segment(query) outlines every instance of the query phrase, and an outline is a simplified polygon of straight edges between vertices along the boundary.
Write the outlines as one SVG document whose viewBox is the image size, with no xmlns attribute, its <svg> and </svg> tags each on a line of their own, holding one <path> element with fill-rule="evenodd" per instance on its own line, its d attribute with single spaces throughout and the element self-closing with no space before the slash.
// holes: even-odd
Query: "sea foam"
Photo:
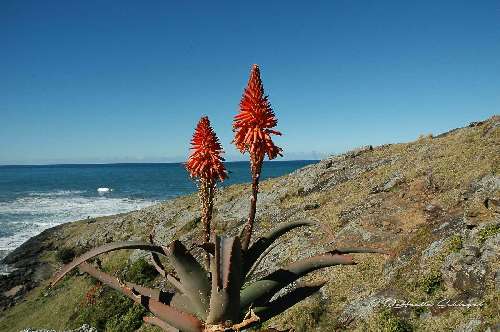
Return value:
<svg viewBox="0 0 500 332">
<path fill-rule="evenodd" d="M 152 205 L 155 201 L 140 199 L 136 199 L 102 196 L 92 197 L 80 195 L 86 192 L 78 191 L 55 191 L 51 193 L 30 193 L 12 201 L 0 202 L 0 250 L 13 250 L 31 237 L 37 235 L 46 229 L 63 223 L 82 219 L 116 214 L 139 209 Z"/>
</svg>

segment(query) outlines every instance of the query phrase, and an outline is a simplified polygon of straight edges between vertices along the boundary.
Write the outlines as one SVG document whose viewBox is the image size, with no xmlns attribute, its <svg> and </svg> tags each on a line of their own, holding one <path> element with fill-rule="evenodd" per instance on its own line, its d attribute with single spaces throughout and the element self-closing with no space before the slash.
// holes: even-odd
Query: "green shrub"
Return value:
<svg viewBox="0 0 500 332">
<path fill-rule="evenodd" d="M 389 332 L 410 332 L 414 330 L 410 323 L 405 320 L 394 315 L 389 309 L 384 309 L 379 315 L 377 322 L 378 331 Z"/>
<path fill-rule="evenodd" d="M 500 224 L 491 224 L 493 225 L 489 225 L 480 230 L 478 234 L 479 238 L 479 242 L 482 244 L 489 238 L 494 236 L 500 233 Z"/>
<path fill-rule="evenodd" d="M 442 279 L 442 275 L 438 272 L 433 272 L 429 274 L 424 276 L 420 281 L 420 286 L 421 290 L 425 292 L 427 294 L 432 295 L 438 290 L 442 287 L 443 280 Z"/>
<path fill-rule="evenodd" d="M 73 259 L 76 255 L 74 249 L 70 248 L 63 248 L 59 250 L 58 250 L 56 254 L 56 260 L 64 264 L 68 263 L 73 260 Z"/>
<path fill-rule="evenodd" d="M 420 306 L 416 306 L 418 307 L 414 307 L 413 311 L 414 315 L 418 318 L 421 315 L 425 313 L 429 312 L 429 308 L 428 307 Z"/>
<path fill-rule="evenodd" d="M 321 299 L 317 294 L 310 300 L 300 305 L 293 306 L 290 310 L 290 315 L 287 316 L 287 320 L 285 325 L 290 326 L 294 326 L 296 331 L 309 331 L 317 329 L 322 330 L 323 324 L 323 320 L 326 318 L 327 308 L 325 301 Z M 328 322 L 330 326 L 333 322 Z"/>
<path fill-rule="evenodd" d="M 463 247 L 463 241 L 461 236 L 459 235 L 453 235 L 448 241 L 447 245 L 448 249 L 452 252 L 459 252 Z"/>
<path fill-rule="evenodd" d="M 118 293 L 107 287 L 104 287 L 102 292 L 96 295 L 93 303 L 83 300 L 71 318 L 71 328 L 77 328 L 84 324 L 88 324 L 96 328 L 100 331 L 121 332 L 132 332 L 139 328 L 143 322 L 142 317 L 148 312 L 140 305 L 136 304 L 131 300 L 125 296 Z M 140 258 L 128 266 L 121 274 L 125 280 L 144 285 L 150 284 L 159 273 L 143 258 Z"/>
<path fill-rule="evenodd" d="M 133 306 L 133 301 L 122 295 L 112 290 L 107 288 L 96 299 L 95 304 L 89 304 L 84 301 L 83 300 L 70 320 L 70 328 L 78 328 L 84 324 L 88 324 L 96 328 L 100 331 L 108 331 L 108 324 L 113 328 L 116 324 L 112 322 L 124 321 L 124 318 L 129 312 Z M 129 330 L 125 325 L 121 326 L 123 332 L 130 331 L 134 331 L 138 322 L 132 321 L 129 318 L 128 323 L 132 325 Z M 142 315 L 141 317 L 139 326 L 142 324 Z M 118 331 L 116 330 L 109 330 L 110 331 Z"/>
<path fill-rule="evenodd" d="M 147 262 L 144 258 L 139 258 L 129 266 L 124 274 L 124 280 L 132 282 L 137 284 L 144 285 L 151 285 L 151 283 L 156 277 L 159 274 L 154 267 Z"/>
<path fill-rule="evenodd" d="M 139 304 L 133 304 L 129 309 L 126 314 L 120 317 L 115 316 L 106 323 L 105 329 L 106 331 L 121 332 L 133 332 L 141 326 L 143 322 L 142 317 L 146 315 L 147 311 Z"/>
</svg>

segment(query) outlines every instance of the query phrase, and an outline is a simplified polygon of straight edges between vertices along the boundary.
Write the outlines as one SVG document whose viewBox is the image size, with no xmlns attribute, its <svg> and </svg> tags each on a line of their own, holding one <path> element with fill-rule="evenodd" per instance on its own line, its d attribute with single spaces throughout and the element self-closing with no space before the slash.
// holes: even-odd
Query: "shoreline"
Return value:
<svg viewBox="0 0 500 332">
<path fill-rule="evenodd" d="M 190 194 L 196 191 L 196 187 L 183 168 L 176 162 L 173 167 L 169 164 L 133 163 L 135 164 L 119 164 L 95 165 L 77 165 L 23 166 L 12 169 L 0 176 L 0 184 L 4 179 L 14 183 L 11 189 L 3 188 L 0 192 L 0 224 L 4 228 L 0 237 L 0 250 L 12 251 L 44 230 L 63 223 L 129 212 L 153 205 L 165 200 Z M 317 162 L 310 160 L 272 162 L 272 166 L 263 178 L 269 178 L 287 174 L 299 168 Z M 233 171 L 231 178 L 220 186 L 226 187 L 236 183 L 247 183 L 247 161 L 228 163 Z M 22 183 L 28 175 L 34 179 L 31 183 Z M 107 192 L 99 192 L 99 188 L 112 188 Z M 39 170 L 25 170 L 33 167 Z M 80 180 L 82 175 L 86 181 Z"/>
</svg>

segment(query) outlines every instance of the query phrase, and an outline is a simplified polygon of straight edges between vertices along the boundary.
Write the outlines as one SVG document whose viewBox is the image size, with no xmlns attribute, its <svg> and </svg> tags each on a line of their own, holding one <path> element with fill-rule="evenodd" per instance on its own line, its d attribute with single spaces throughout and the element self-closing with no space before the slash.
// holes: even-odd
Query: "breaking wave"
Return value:
<svg viewBox="0 0 500 332">
<path fill-rule="evenodd" d="M 63 223 L 82 219 L 116 214 L 139 209 L 152 205 L 156 201 L 141 199 L 135 199 L 120 197 L 98 196 L 84 196 L 85 191 L 70 191 L 63 190 L 51 192 L 32 192 L 11 201 L 0 201 L 0 250 L 13 250 L 31 237 L 37 235 L 46 229 Z"/>
</svg>

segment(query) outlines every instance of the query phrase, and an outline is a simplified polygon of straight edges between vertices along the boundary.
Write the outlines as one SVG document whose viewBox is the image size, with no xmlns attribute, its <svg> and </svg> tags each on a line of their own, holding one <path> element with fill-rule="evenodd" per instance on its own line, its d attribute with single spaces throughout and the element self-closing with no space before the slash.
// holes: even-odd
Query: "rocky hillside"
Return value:
<svg viewBox="0 0 500 332">
<path fill-rule="evenodd" d="M 306 218 L 317 222 L 317 227 L 297 230 L 271 251 L 264 264 L 254 274 L 255 278 L 283 263 L 339 246 L 361 246 L 383 248 L 391 251 L 391 256 L 355 254 L 357 265 L 329 268 L 308 276 L 306 281 L 329 280 L 320 293 L 297 305 L 267 325 L 282 329 L 293 326 L 296 331 L 469 331 L 500 330 L 500 125 L 500 115 L 436 136 L 426 136 L 410 143 L 366 147 L 328 158 L 286 176 L 262 182 L 258 205 L 258 232 L 264 231 L 281 222 Z M 196 194 L 167 201 L 139 211 L 114 216 L 84 220 L 55 227 L 30 240 L 3 260 L 15 271 L 0 280 L 0 331 L 18 331 L 24 328 L 49 328 L 60 330 L 77 328 L 87 323 L 101 330 L 116 331 L 157 331 L 141 323 L 142 309 L 96 283 L 84 274 L 73 274 L 54 289 L 47 288 L 48 278 L 65 261 L 87 249 L 106 242 L 128 239 L 145 239 L 153 230 L 157 242 L 169 243 L 173 238 L 192 243 L 199 235 L 199 211 Z M 235 185 L 218 191 L 214 217 L 219 231 L 235 235 L 241 228 L 248 210 L 250 192 L 248 185 Z M 134 281 L 163 286 L 142 252 L 109 253 L 99 261 L 103 269 Z"/>
</svg>

